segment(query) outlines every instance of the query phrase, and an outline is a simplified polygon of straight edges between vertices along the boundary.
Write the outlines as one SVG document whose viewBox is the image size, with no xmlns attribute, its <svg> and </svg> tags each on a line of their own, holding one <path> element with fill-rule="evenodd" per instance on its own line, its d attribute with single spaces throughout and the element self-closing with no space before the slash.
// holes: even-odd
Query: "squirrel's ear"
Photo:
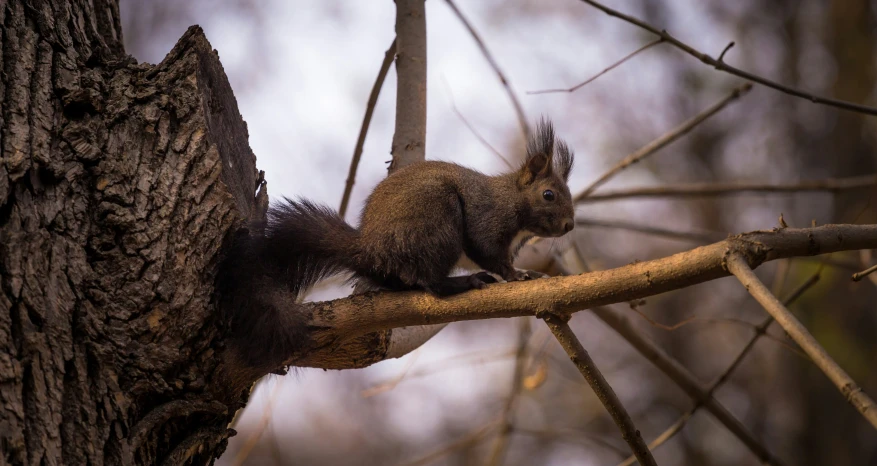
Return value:
<svg viewBox="0 0 877 466">
<path fill-rule="evenodd" d="M 569 181 L 569 177 L 574 161 L 574 154 L 563 140 L 557 140 L 557 147 L 553 158 L 554 166 L 560 176 L 567 182 Z"/>
<path fill-rule="evenodd" d="M 529 185 L 537 179 L 545 177 L 550 175 L 552 166 L 549 156 L 540 153 L 532 155 L 526 161 L 520 172 L 519 182 L 523 185 Z"/>
<path fill-rule="evenodd" d="M 538 178 L 550 176 L 552 172 L 552 161 L 554 153 L 554 149 L 555 137 L 552 123 L 543 117 L 538 123 L 535 130 L 530 136 L 527 146 L 527 159 L 521 170 L 521 175 L 520 180 L 523 186 L 531 183 Z"/>
</svg>

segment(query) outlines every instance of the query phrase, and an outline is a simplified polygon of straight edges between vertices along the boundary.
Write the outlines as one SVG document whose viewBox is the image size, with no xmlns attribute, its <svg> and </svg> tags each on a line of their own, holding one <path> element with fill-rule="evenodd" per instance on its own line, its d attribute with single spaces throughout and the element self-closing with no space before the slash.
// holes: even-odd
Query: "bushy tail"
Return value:
<svg viewBox="0 0 877 466">
<path fill-rule="evenodd" d="M 332 209 L 312 203 L 306 200 L 293 201 L 284 197 L 283 200 L 269 208 L 267 225 L 260 240 L 261 244 L 259 259 L 272 266 L 273 276 L 287 284 L 291 292 L 298 294 L 314 285 L 317 281 L 340 272 L 353 269 L 352 258 L 356 256 L 359 243 L 359 232 L 348 224 Z"/>
<path fill-rule="evenodd" d="M 238 234 L 220 270 L 218 285 L 223 310 L 237 346 L 248 364 L 270 370 L 279 367 L 284 361 L 307 345 L 308 333 L 306 312 L 297 302 L 301 294 L 323 278 L 353 268 L 352 259 L 356 254 L 359 242 L 359 232 L 348 224 L 332 209 L 303 200 L 295 201 L 285 198 L 268 209 L 267 223 L 252 225 L 249 230 Z"/>
</svg>

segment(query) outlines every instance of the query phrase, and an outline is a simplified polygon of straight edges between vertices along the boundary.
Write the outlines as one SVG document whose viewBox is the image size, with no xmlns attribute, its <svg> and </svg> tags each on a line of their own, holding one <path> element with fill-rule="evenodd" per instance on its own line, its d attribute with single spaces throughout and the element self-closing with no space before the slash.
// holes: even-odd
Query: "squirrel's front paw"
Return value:
<svg viewBox="0 0 877 466">
<path fill-rule="evenodd" d="M 548 277 L 549 275 L 536 271 L 531 270 L 519 269 L 515 269 L 513 276 L 512 281 L 519 281 L 535 279 Z"/>
</svg>

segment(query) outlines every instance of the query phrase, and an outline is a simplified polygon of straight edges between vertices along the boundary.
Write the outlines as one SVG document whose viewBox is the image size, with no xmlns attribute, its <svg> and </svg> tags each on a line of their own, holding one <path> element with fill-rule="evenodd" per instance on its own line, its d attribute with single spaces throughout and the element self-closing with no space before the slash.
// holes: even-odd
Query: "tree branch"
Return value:
<svg viewBox="0 0 877 466">
<path fill-rule="evenodd" d="M 427 64 L 425 0 L 396 0 L 397 95 L 395 131 L 391 151 L 393 158 L 388 169 L 391 173 L 395 170 L 425 159 Z"/>
<path fill-rule="evenodd" d="M 641 354 L 668 377 L 692 399 L 701 401 L 706 409 L 730 432 L 735 436 L 761 461 L 765 464 L 777 466 L 782 465 L 781 461 L 773 456 L 770 451 L 751 434 L 742 423 L 738 420 L 704 388 L 694 374 L 687 370 L 683 365 L 668 354 L 659 346 L 639 332 L 627 317 L 607 307 L 600 306 L 592 309 L 593 313 L 601 320 L 614 330 Z"/>
<path fill-rule="evenodd" d="M 859 281 L 874 272 L 877 271 L 877 264 L 874 265 L 860 272 L 857 272 L 852 275 L 852 280 L 855 281 Z"/>
<path fill-rule="evenodd" d="M 379 72 L 368 99 L 366 110 L 351 162 L 347 179 L 339 211 L 339 215 L 344 219 L 355 181 L 356 174 L 373 113 L 382 87 L 385 79 L 396 53 L 396 41 L 395 38 L 387 50 Z"/>
<path fill-rule="evenodd" d="M 444 0 L 467 29 L 477 43 L 478 47 L 491 67 L 497 75 L 513 105 L 515 111 L 525 140 L 529 137 L 530 131 L 524 111 L 519 101 L 515 95 L 508 80 L 487 48 L 485 44 L 473 27 L 458 8 L 452 0 Z"/>
<path fill-rule="evenodd" d="M 590 195 L 578 201 L 584 203 L 633 198 L 664 198 L 668 197 L 679 198 L 736 195 L 747 193 L 767 193 L 836 192 L 877 186 L 877 174 L 867 175 L 843 178 L 832 178 L 820 180 L 813 180 L 787 184 L 743 183 L 695 183 L 664 186 L 636 188 L 604 192 Z"/>
<path fill-rule="evenodd" d="M 727 267 L 730 272 L 735 275 L 748 291 L 782 327 L 789 335 L 810 357 L 813 361 L 829 378 L 838 388 L 844 396 L 873 426 L 877 429 L 877 405 L 831 357 L 809 332 L 764 285 L 753 272 L 750 258 L 744 256 L 739 252 L 732 252 L 727 259 Z"/>
<path fill-rule="evenodd" d="M 568 355 L 587 381 L 622 432 L 622 436 L 631 448 L 642 466 L 657 465 L 649 450 L 624 407 L 587 352 L 573 332 L 565 319 L 548 313 L 544 318 L 546 323 Z"/>
<path fill-rule="evenodd" d="M 590 195 L 595 189 L 631 165 L 651 155 L 688 133 L 695 127 L 723 109 L 730 103 L 748 92 L 752 86 L 749 82 L 732 90 L 726 97 L 707 109 L 636 151 L 627 156 L 581 192 L 575 196 L 574 202 L 579 202 Z"/>
<path fill-rule="evenodd" d="M 753 266 L 780 258 L 831 253 L 836 251 L 877 248 L 877 225 L 827 225 L 813 228 L 760 231 L 733 236 L 723 241 L 660 259 L 632 264 L 614 269 L 569 277 L 558 277 L 496 285 L 441 299 L 419 292 L 369 293 L 326 302 L 309 303 L 315 346 L 307 353 L 294 358 L 296 365 L 323 367 L 320 360 L 337 344 L 367 333 L 399 327 L 443 323 L 455 321 L 533 315 L 543 312 L 570 313 L 597 306 L 640 299 L 729 275 L 724 265 L 729 251 L 744 253 Z M 287 307 L 288 303 L 278 302 L 276 306 Z"/>
<path fill-rule="evenodd" d="M 571 93 L 592 82 L 608 72 L 624 63 L 638 54 L 664 41 L 660 38 L 646 44 L 634 51 L 624 57 L 590 78 L 572 87 L 564 89 L 550 89 L 534 91 L 528 91 L 527 94 L 532 95 L 551 93 Z"/>
<path fill-rule="evenodd" d="M 760 338 L 766 334 L 769 326 L 773 323 L 774 319 L 768 316 L 755 330 L 753 335 L 731 363 L 706 391 L 706 397 L 695 400 L 694 406 L 683 414 L 679 419 L 649 444 L 652 451 L 680 432 L 690 418 L 704 405 L 707 397 L 712 397 L 716 390 L 723 385 Z M 819 280 L 821 271 L 817 271 L 786 298 L 784 305 L 788 306 Z M 631 456 L 617 466 L 629 466 L 635 463 L 635 456 Z"/>
<path fill-rule="evenodd" d="M 706 243 L 718 240 L 728 235 L 720 232 L 703 230 L 699 231 L 678 231 L 620 221 L 598 220 L 576 218 L 575 222 L 577 226 L 598 227 L 624 230 L 673 239 Z"/>
<path fill-rule="evenodd" d="M 783 85 L 726 64 L 722 59 L 723 55 L 733 43 L 727 46 L 718 60 L 697 50 L 674 37 L 665 30 L 656 27 L 632 16 L 626 15 L 592 0 L 579 0 L 598 9 L 611 16 L 618 18 L 650 32 L 679 49 L 716 69 L 763 85 L 793 96 L 803 98 L 817 104 L 821 104 L 855 112 L 873 115 L 877 115 L 877 108 L 862 105 L 835 99 L 826 98 L 809 93 L 796 88 Z"/>
</svg>

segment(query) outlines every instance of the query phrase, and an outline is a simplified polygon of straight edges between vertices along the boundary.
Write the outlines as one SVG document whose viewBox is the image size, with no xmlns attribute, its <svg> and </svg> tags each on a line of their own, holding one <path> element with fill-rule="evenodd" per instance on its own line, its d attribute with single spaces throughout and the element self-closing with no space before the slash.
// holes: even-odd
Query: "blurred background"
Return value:
<svg viewBox="0 0 877 466">
<path fill-rule="evenodd" d="M 512 424 L 503 465 L 614 465 L 626 459 L 628 450 L 607 413 L 542 323 L 530 318 L 529 332 L 522 332 L 522 319 L 454 323 L 413 354 L 364 369 L 340 372 L 305 369 L 261 381 L 235 427 L 237 431 L 219 465 L 324 465 L 485 464 L 492 454 L 505 412 Z M 141 62 L 159 63 L 189 25 L 200 24 L 219 54 L 249 128 L 250 142 L 273 196 L 304 196 L 338 208 L 367 99 L 385 52 L 395 35 L 393 1 L 193 0 L 121 0 L 126 50 Z M 574 86 L 655 38 L 575 0 L 457 0 L 509 79 L 531 123 L 544 113 L 578 154 L 569 186 L 578 192 L 621 158 L 720 100 L 743 81 L 714 70 L 664 43 L 651 48 L 575 92 L 531 95 L 527 91 Z M 819 94 L 877 106 L 877 2 L 862 0 L 665 0 L 605 1 L 609 5 L 649 21 L 714 57 L 735 40 L 724 61 L 768 78 Z M 817 105 L 759 86 L 678 141 L 616 177 L 600 190 L 697 182 L 734 181 L 783 183 L 877 173 L 877 119 Z M 772 327 L 715 395 L 785 465 L 877 465 L 877 434 L 779 328 Z M 513 164 L 523 156 L 523 140 L 511 103 L 472 39 L 444 1 L 426 3 L 428 38 L 428 158 L 457 162 L 493 174 L 507 169 L 505 163 L 472 132 L 469 125 Z M 876 223 L 873 188 L 836 194 L 752 194 L 715 199 L 640 199 L 586 203 L 576 213 L 591 221 L 619 221 L 661 229 L 717 235 L 776 227 L 780 213 L 791 227 L 830 223 Z M 652 298 L 635 306 L 614 306 L 707 385 L 724 371 L 766 315 L 733 278 L 727 278 Z M 877 395 L 877 281 L 850 282 L 850 273 L 874 263 L 867 253 L 833 254 L 819 281 L 790 308 L 869 395 Z M 590 312 L 579 312 L 570 323 L 619 396 L 646 440 L 651 441 L 693 406 L 693 400 Z M 592 226 L 550 246 L 555 250 L 578 250 L 591 269 L 605 269 L 690 249 L 703 241 Z M 700 410 L 681 431 L 654 452 L 659 465 L 756 465 L 760 461 L 706 411 Z M 386 175 L 395 109 L 395 69 L 391 69 L 376 107 L 347 217 L 354 224 L 366 195 Z M 786 272 L 772 262 L 757 273 L 784 296 L 818 270 L 820 261 L 792 260 Z M 314 300 L 343 296 L 351 291 L 332 282 L 309 295 Z M 524 334 L 524 358 L 516 358 Z M 522 379 L 513 377 L 518 359 Z M 567 264 L 580 272 L 580 261 Z"/>
</svg>

